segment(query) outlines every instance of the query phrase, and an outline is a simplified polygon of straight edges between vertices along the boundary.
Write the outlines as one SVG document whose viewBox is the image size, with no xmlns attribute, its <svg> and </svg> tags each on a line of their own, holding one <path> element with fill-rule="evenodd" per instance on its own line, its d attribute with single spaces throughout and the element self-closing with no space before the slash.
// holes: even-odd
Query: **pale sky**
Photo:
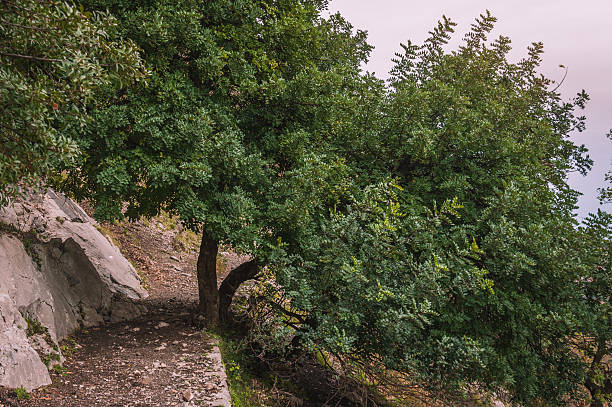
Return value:
<svg viewBox="0 0 612 407">
<path fill-rule="evenodd" d="M 452 44 L 458 44 L 475 17 L 487 9 L 498 19 L 492 39 L 501 34 L 511 37 L 513 49 L 510 57 L 516 61 L 526 55 L 526 47 L 533 41 L 543 41 L 544 47 L 542 73 L 553 79 L 561 80 L 564 71 L 557 65 L 562 64 L 568 67 L 568 76 L 559 90 L 566 99 L 572 97 L 583 88 L 592 97 L 584 112 L 587 117 L 587 131 L 575 136 L 576 143 L 588 146 L 595 165 L 587 177 L 572 174 L 570 181 L 572 186 L 584 194 L 580 200 L 580 216 L 593 211 L 599 206 L 596 196 L 596 188 L 603 185 L 603 176 L 612 166 L 612 142 L 604 136 L 612 127 L 612 0 L 509 0 L 431 0 L 427 1 L 399 0 L 330 0 L 329 8 L 332 13 L 338 11 L 353 24 L 355 28 L 367 30 L 369 43 L 375 47 L 366 69 L 381 78 L 387 78 L 392 65 L 391 59 L 400 49 L 399 42 L 405 43 L 409 39 L 416 43 L 421 43 L 443 14 L 458 24 Z M 601 208 L 612 211 L 612 205 L 608 204 Z"/>
</svg>

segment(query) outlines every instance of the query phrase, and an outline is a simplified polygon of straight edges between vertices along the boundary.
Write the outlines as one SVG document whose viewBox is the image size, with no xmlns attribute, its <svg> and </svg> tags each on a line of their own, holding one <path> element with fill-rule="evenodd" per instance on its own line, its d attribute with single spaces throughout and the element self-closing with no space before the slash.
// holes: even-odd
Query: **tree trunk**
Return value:
<svg viewBox="0 0 612 407">
<path fill-rule="evenodd" d="M 216 326 L 219 322 L 219 290 L 217 284 L 216 262 L 218 249 L 218 241 L 211 239 L 205 230 L 202 235 L 202 239 L 197 264 L 197 271 L 199 298 L 199 311 L 204 319 L 204 323 L 208 326 Z"/>
<path fill-rule="evenodd" d="M 590 407 L 604 407 L 604 402 L 600 399 L 607 398 L 612 394 L 612 378 L 604 378 L 603 383 L 597 384 L 593 379 L 592 375 L 597 366 L 600 366 L 604 358 L 609 355 L 610 349 L 605 338 L 599 337 L 596 342 L 597 346 L 591 365 L 591 369 L 584 383 L 586 387 L 591 395 L 591 400 Z"/>
<path fill-rule="evenodd" d="M 590 407 L 604 407 L 603 402 L 599 400 L 598 389 L 600 392 L 599 386 L 598 386 L 589 378 L 585 381 L 585 385 L 589 391 L 591 398 Z"/>
<path fill-rule="evenodd" d="M 235 292 L 242 283 L 255 277 L 259 270 L 259 266 L 255 260 L 251 260 L 242 264 L 231 271 L 223 281 L 219 289 L 219 296 L 220 300 L 219 309 L 219 316 L 222 322 L 227 322 L 230 320 L 230 306 Z"/>
<path fill-rule="evenodd" d="M 605 379 L 602 385 L 596 384 L 591 378 L 587 378 L 585 382 L 585 386 L 589 391 L 591 395 L 591 400 L 590 407 L 604 407 L 604 402 L 600 399 L 603 397 L 609 397 L 612 392 L 612 379 Z"/>
</svg>

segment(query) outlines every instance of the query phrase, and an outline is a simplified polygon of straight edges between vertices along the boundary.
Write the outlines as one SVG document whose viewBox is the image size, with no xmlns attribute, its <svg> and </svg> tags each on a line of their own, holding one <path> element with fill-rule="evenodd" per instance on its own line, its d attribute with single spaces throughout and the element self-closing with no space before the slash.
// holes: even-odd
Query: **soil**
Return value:
<svg viewBox="0 0 612 407">
<path fill-rule="evenodd" d="M 138 270 L 145 282 L 149 297 L 141 302 L 148 308 L 145 315 L 129 322 L 92 328 L 75 333 L 72 338 L 63 343 L 64 353 L 67 357 L 62 369 L 52 373 L 53 385 L 31 392 L 29 400 L 18 399 L 14 391 L 0 388 L 0 407 L 28 407 L 51 406 L 55 407 L 194 406 L 230 406 L 225 372 L 215 338 L 194 326 L 192 319 L 197 303 L 197 284 L 195 272 L 197 241 L 195 236 L 176 228 L 171 218 L 162 217 L 150 222 L 124 222 L 118 225 L 101 224 L 98 229 L 115 243 Z M 227 262 L 234 263 L 242 261 L 239 257 L 226 252 Z M 224 269 L 221 259 L 219 269 Z"/>
</svg>

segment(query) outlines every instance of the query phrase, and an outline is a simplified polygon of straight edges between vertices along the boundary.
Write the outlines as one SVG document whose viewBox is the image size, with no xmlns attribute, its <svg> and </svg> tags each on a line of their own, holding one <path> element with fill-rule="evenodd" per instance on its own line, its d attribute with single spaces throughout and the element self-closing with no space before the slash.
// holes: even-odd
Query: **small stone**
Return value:
<svg viewBox="0 0 612 407">
<path fill-rule="evenodd" d="M 132 332 L 139 332 L 140 330 L 140 328 L 138 327 L 136 327 L 132 329 Z"/>
<path fill-rule="evenodd" d="M 182 393 L 182 395 L 184 400 L 188 402 L 192 400 L 193 399 L 193 395 L 191 391 L 189 390 L 187 390 Z"/>
<path fill-rule="evenodd" d="M 151 384 L 152 382 L 151 378 L 147 376 L 140 378 L 137 383 L 141 385 L 147 386 Z"/>
<path fill-rule="evenodd" d="M 169 326 L 169 324 L 165 322 L 161 321 L 163 322 L 160 322 L 157 326 L 156 324 L 155 328 L 158 329 L 164 328 Z"/>
</svg>

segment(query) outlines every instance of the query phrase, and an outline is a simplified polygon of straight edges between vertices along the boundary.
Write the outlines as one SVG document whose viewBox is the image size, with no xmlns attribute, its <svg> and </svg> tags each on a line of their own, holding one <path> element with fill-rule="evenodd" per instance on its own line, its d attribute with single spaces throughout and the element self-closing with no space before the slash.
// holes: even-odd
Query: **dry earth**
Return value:
<svg viewBox="0 0 612 407">
<path fill-rule="evenodd" d="M 197 329 L 192 322 L 191 316 L 197 302 L 197 288 L 195 270 L 197 239 L 189 232 L 177 230 L 175 221 L 164 215 L 153 221 L 100 226 L 101 231 L 120 247 L 122 252 L 135 266 L 144 278 L 150 297 L 143 301 L 149 310 L 145 316 L 127 323 L 99 327 L 75 333 L 73 340 L 64 341 L 65 353 L 69 356 L 61 369 L 53 374 L 53 385 L 32 392 L 29 400 L 19 400 L 13 391 L 0 388 L 0 407 L 34 407 L 43 406 L 64 407 L 229 406 L 229 396 L 225 373 L 215 338 Z M 224 253 L 229 263 L 236 263 L 242 260 L 231 253 Z"/>
</svg>

